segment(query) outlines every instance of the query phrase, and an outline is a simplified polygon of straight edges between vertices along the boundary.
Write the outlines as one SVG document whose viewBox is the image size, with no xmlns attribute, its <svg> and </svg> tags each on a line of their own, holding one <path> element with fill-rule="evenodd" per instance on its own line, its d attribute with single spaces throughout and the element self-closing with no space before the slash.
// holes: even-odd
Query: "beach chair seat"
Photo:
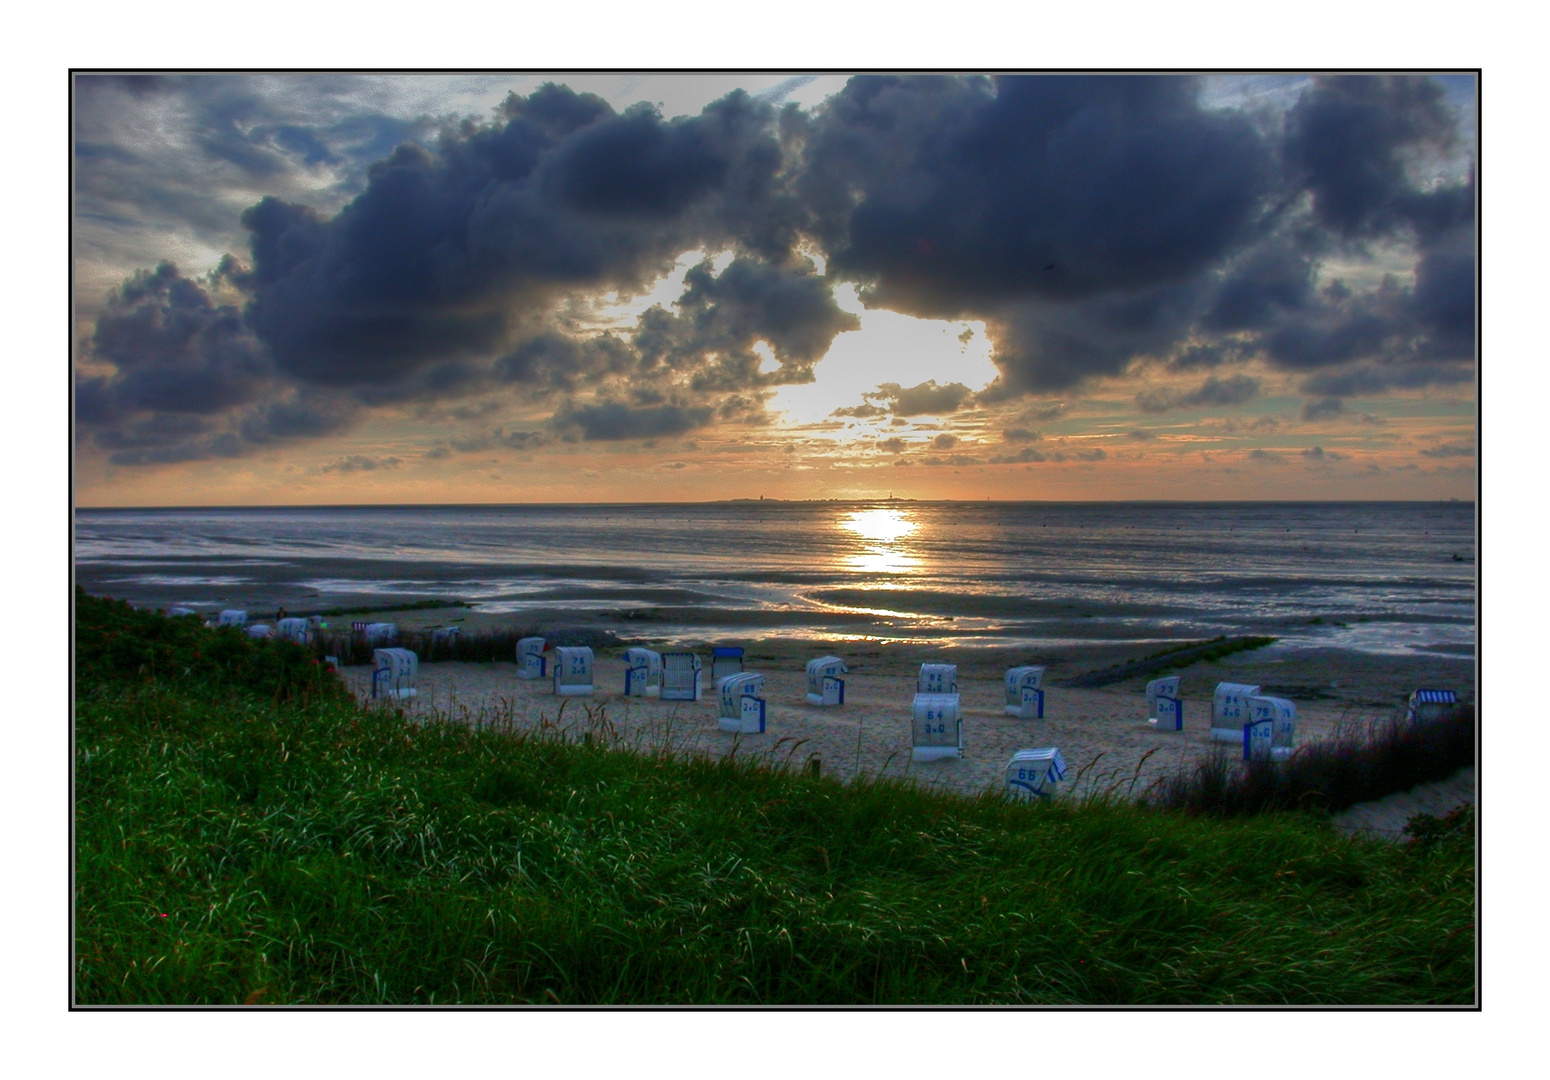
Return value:
<svg viewBox="0 0 1550 1080">
<path fill-rule="evenodd" d="M 806 702 L 811 706 L 843 706 L 845 682 L 838 676 L 848 673 L 848 666 L 839 658 L 829 656 L 809 661 L 806 666 L 807 687 Z"/>
<path fill-rule="evenodd" d="M 1048 799 L 1054 795 L 1054 785 L 1064 779 L 1066 767 L 1059 748 L 1049 747 L 1022 750 L 1015 752 L 1008 764 L 1006 774 L 1008 797 L 1019 800 Z"/>
<path fill-rule="evenodd" d="M 962 726 L 960 714 L 960 696 L 956 693 L 918 693 L 913 697 L 912 740 L 912 761 L 922 762 L 962 757 Z"/>
</svg>

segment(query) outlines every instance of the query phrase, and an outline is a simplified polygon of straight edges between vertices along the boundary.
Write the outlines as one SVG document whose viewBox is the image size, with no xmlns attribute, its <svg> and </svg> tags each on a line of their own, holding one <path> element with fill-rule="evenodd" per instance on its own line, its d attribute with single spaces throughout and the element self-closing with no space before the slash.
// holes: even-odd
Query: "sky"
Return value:
<svg viewBox="0 0 1550 1080">
<path fill-rule="evenodd" d="M 727 498 L 1214 499 L 1470 499 L 1476 495 L 1476 88 L 1474 75 L 803 74 L 76 74 L 73 85 L 74 489 L 78 506 L 703 500 Z"/>
</svg>

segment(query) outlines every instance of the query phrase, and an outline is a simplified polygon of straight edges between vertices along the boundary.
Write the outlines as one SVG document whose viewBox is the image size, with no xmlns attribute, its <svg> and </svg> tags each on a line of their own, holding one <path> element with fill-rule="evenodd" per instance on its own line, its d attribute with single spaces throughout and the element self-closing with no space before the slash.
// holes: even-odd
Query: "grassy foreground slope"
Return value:
<svg viewBox="0 0 1550 1080">
<path fill-rule="evenodd" d="M 891 783 L 850 783 L 761 770 L 747 763 L 643 758 L 595 745 L 406 721 L 391 712 L 359 709 L 306 651 L 77 596 L 76 819 L 76 992 L 78 1003 L 1471 1003 L 1474 998 L 1473 849 L 1449 841 L 1411 849 L 1344 841 L 1313 816 L 1269 815 L 1225 821 L 1112 804 L 1026 806 L 932 794 Z"/>
</svg>

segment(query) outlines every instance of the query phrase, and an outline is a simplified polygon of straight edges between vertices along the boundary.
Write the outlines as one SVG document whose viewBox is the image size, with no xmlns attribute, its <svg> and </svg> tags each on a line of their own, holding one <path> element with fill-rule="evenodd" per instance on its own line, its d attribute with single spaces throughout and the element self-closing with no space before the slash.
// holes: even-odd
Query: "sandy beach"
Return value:
<svg viewBox="0 0 1550 1080">
<path fill-rule="evenodd" d="M 417 696 L 402 705 L 407 715 L 526 730 L 557 727 L 576 739 L 587 733 L 637 751 L 722 756 L 735 753 L 797 768 L 816 758 L 825 776 L 897 776 L 967 794 L 1002 788 L 1007 760 L 1019 749 L 1058 746 L 1069 769 L 1064 791 L 1075 796 L 1099 790 L 1133 794 L 1216 751 L 1208 735 L 1211 694 L 1217 681 L 1251 682 L 1297 703 L 1299 744 L 1394 716 L 1415 686 L 1444 686 L 1473 699 L 1473 662 L 1467 659 L 1380 656 L 1346 651 L 1311 652 L 1274 646 L 1191 666 L 1182 673 L 1185 731 L 1158 731 L 1147 725 L 1143 676 L 1096 690 L 1058 686 L 1063 679 L 1143 655 L 1135 647 L 1087 647 L 1034 655 L 999 649 L 950 649 L 914 643 L 745 641 L 745 669 L 765 674 L 766 733 L 736 736 L 717 729 L 718 705 L 710 684 L 710 648 L 698 647 L 705 669 L 701 702 L 667 702 L 623 695 L 623 649 L 597 649 L 594 692 L 588 697 L 557 698 L 548 679 L 521 681 L 514 662 L 421 664 Z M 925 763 L 911 762 L 910 719 L 916 672 L 923 661 L 958 664 L 964 749 L 962 759 Z M 1027 720 L 1005 715 L 1003 675 L 1014 664 L 1047 665 L 1045 719 Z M 849 666 L 843 707 L 806 705 L 805 662 L 823 655 L 840 656 Z M 343 668 L 343 677 L 362 699 L 370 699 L 369 667 Z M 400 626 L 435 625 L 434 613 L 405 614 Z"/>
</svg>

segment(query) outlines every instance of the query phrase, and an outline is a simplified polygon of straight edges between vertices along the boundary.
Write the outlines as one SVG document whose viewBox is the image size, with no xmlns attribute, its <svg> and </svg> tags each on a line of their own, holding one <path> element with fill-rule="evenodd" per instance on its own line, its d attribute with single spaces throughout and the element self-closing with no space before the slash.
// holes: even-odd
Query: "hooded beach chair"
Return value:
<svg viewBox="0 0 1550 1080">
<path fill-rule="evenodd" d="M 744 672 L 744 649 L 740 647 L 713 647 L 711 678 L 713 685 L 718 686 L 721 680 L 731 675 Z"/>
<path fill-rule="evenodd" d="M 217 625 L 221 626 L 240 627 L 246 624 L 248 613 L 244 610 L 224 610 L 219 613 Z"/>
<path fill-rule="evenodd" d="M 1026 719 L 1044 719 L 1044 693 L 1042 689 L 1042 679 L 1046 670 L 1044 666 L 1022 666 L 1009 669 L 1005 676 L 1006 701 L 1004 711 L 1008 715 Z"/>
<path fill-rule="evenodd" d="M 196 612 L 192 609 L 180 606 L 175 606 L 167 609 L 166 616 L 175 618 L 179 617 L 196 615 Z"/>
<path fill-rule="evenodd" d="M 590 695 L 593 691 L 593 650 L 589 647 L 574 647 L 555 647 L 554 652 L 553 684 L 555 696 L 579 696 Z"/>
<path fill-rule="evenodd" d="M 1053 796 L 1055 784 L 1063 780 L 1065 776 L 1065 764 L 1058 747 L 1019 750 L 1008 763 L 1006 774 L 1008 797 L 1015 799 L 1046 799 Z"/>
<path fill-rule="evenodd" d="M 660 697 L 663 658 L 660 653 L 640 647 L 627 648 L 623 657 L 626 666 L 624 682 L 624 692 L 626 696 L 648 697 Z"/>
<path fill-rule="evenodd" d="M 275 629 L 271 626 L 262 623 L 248 625 L 244 628 L 247 636 L 254 639 L 265 639 L 275 637 Z"/>
<path fill-rule="evenodd" d="M 719 729 L 727 732 L 747 734 L 765 733 L 766 728 L 766 704 L 761 695 L 765 680 L 764 674 L 741 672 L 724 677 L 718 686 L 720 701 Z"/>
<path fill-rule="evenodd" d="M 847 665 L 839 658 L 829 656 L 809 661 L 806 666 L 807 685 L 806 704 L 817 706 L 836 706 L 844 704 L 845 683 L 839 676 L 849 672 Z"/>
<path fill-rule="evenodd" d="M 366 623 L 364 634 L 368 645 L 392 647 L 398 639 L 399 634 L 397 624 L 388 622 Z"/>
<path fill-rule="evenodd" d="M 529 637 L 518 640 L 516 648 L 517 678 L 528 680 L 542 678 L 546 673 L 546 664 L 544 655 L 545 639 L 541 637 Z"/>
<path fill-rule="evenodd" d="M 278 621 L 276 629 L 279 639 L 305 645 L 308 641 L 309 629 L 308 621 L 303 618 L 286 618 Z"/>
<path fill-rule="evenodd" d="M 1296 710 L 1295 705 L 1287 699 L 1258 695 L 1249 698 L 1250 726 L 1268 722 L 1271 726 L 1270 745 L 1263 759 L 1281 761 L 1287 760 L 1292 754 L 1295 738 Z M 1247 733 L 1244 742 L 1245 760 L 1250 760 L 1250 753 L 1260 753 L 1259 736 L 1250 737 Z"/>
<path fill-rule="evenodd" d="M 1243 737 L 1242 725 L 1252 720 L 1247 699 L 1260 694 L 1260 687 L 1256 685 L 1222 682 L 1217 685 L 1213 697 L 1210 740 L 1237 744 Z"/>
<path fill-rule="evenodd" d="M 955 693 L 918 693 L 913 697 L 912 760 L 920 762 L 962 757 L 962 727 L 959 711 L 959 695 Z"/>
<path fill-rule="evenodd" d="M 957 675 L 957 665 L 941 663 L 922 663 L 917 680 L 917 694 L 958 694 Z"/>
<path fill-rule="evenodd" d="M 412 651 L 404 648 L 391 647 L 373 649 L 372 697 L 401 700 L 417 696 L 418 655 Z"/>
<path fill-rule="evenodd" d="M 1178 697 L 1181 679 L 1178 675 L 1149 681 L 1146 688 L 1148 723 L 1159 730 L 1179 731 L 1183 729 L 1182 703 Z"/>
<path fill-rule="evenodd" d="M 1412 723 L 1434 721 L 1452 712 L 1459 705 L 1455 691 L 1434 689 L 1417 689 L 1410 694 L 1407 704 L 1407 721 Z"/>
<path fill-rule="evenodd" d="M 702 664 L 697 654 L 686 652 L 662 653 L 662 669 L 660 699 L 664 701 L 700 701 Z"/>
</svg>

